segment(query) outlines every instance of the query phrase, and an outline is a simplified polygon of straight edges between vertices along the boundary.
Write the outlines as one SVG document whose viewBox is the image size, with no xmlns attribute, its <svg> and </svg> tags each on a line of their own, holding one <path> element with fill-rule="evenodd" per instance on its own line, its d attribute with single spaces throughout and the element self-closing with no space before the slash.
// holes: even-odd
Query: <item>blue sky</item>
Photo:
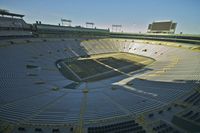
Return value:
<svg viewBox="0 0 200 133">
<path fill-rule="evenodd" d="M 78 25 L 85 26 L 85 21 L 94 22 L 97 28 L 110 28 L 112 24 L 123 24 L 123 32 L 146 32 L 148 24 L 156 20 L 173 20 L 178 23 L 177 29 L 177 33 L 181 32 L 186 33 L 196 34 L 200 34 L 200 0 L 0 0 L 0 8 L 7 9 L 11 12 L 21 13 L 26 15 L 24 19 L 29 23 L 33 23 L 37 20 L 44 22 L 42 23 L 56 24 L 60 23 L 60 19 L 64 18 L 72 20 L 72 26 Z"/>
</svg>

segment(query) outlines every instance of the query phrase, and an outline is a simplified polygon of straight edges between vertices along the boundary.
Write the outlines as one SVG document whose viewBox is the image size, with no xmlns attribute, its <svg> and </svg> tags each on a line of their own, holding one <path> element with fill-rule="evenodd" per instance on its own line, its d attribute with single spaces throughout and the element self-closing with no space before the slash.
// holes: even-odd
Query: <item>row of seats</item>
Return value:
<svg viewBox="0 0 200 133">
<path fill-rule="evenodd" d="M 25 127 L 21 127 L 21 126 L 17 128 L 19 129 L 15 132 L 19 133 L 17 132 L 22 133 L 30 132 L 37 133 L 42 133 L 46 132 L 51 133 L 64 133 L 62 132 L 68 133 L 72 133 L 73 131 L 73 127 L 72 127 L 68 129 L 64 129 L 54 128 L 46 130 L 47 129 L 39 128 L 35 128 L 31 130 L 28 128 L 28 129 Z"/>
<path fill-rule="evenodd" d="M 153 127 L 153 131 L 155 131 L 157 133 L 182 133 L 176 129 L 175 129 L 169 125 L 168 125 L 164 123 L 163 124 L 159 124 L 159 125 Z"/>
<path fill-rule="evenodd" d="M 194 93 L 192 94 L 185 99 L 184 102 L 187 103 L 197 106 L 200 106 L 200 95 L 199 91 L 194 91 L 196 92 L 192 92 Z"/>
<path fill-rule="evenodd" d="M 118 123 L 108 125 L 93 127 L 89 127 L 88 129 L 88 133 L 103 133 L 101 132 L 106 133 L 122 133 L 120 132 L 127 133 L 146 133 L 146 132 L 143 128 L 142 126 L 141 126 L 133 120 L 129 121 Z"/>
<path fill-rule="evenodd" d="M 186 112 L 182 114 L 182 118 L 183 116 L 184 118 L 195 122 L 195 123 L 199 123 L 200 125 L 200 112 L 197 110 L 188 110 L 190 111 L 186 111 Z"/>
</svg>

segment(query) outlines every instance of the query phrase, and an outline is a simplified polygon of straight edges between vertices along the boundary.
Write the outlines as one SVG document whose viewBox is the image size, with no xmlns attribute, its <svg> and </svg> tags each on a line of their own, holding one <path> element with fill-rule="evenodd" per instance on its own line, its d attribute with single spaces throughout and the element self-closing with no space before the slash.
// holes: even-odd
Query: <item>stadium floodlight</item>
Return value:
<svg viewBox="0 0 200 133">
<path fill-rule="evenodd" d="M 63 26 L 71 26 L 71 22 L 73 22 L 71 20 L 63 19 L 61 18 L 62 27 Z"/>
<path fill-rule="evenodd" d="M 122 31 L 122 25 L 112 25 L 112 32 L 118 32 Z"/>
<path fill-rule="evenodd" d="M 86 28 L 93 28 L 94 27 L 94 23 L 92 22 L 86 22 Z"/>
</svg>

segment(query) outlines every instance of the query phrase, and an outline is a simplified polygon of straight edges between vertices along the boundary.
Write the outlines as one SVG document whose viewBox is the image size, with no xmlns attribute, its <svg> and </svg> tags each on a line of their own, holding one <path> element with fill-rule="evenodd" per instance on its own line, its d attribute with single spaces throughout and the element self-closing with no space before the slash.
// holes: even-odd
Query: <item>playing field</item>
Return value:
<svg viewBox="0 0 200 133">
<path fill-rule="evenodd" d="M 108 78 L 122 74 L 126 75 L 130 72 L 140 69 L 154 61 L 153 59 L 145 57 L 132 54 L 124 53 L 114 53 L 110 54 L 105 54 L 93 55 L 89 57 L 85 58 L 68 59 L 65 59 L 59 62 L 58 63 L 60 67 L 59 69 L 65 77 L 71 80 L 79 82 L 83 81 L 87 81 L 87 82 L 99 80 Z"/>
</svg>

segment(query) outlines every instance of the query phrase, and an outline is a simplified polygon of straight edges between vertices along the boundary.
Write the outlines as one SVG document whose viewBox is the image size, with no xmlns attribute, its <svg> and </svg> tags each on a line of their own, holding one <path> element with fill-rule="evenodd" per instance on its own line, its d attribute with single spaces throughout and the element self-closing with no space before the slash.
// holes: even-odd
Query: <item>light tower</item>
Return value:
<svg viewBox="0 0 200 133">
<path fill-rule="evenodd" d="M 118 32 L 122 31 L 122 25 L 112 25 L 112 32 Z"/>
<path fill-rule="evenodd" d="M 71 26 L 71 22 L 73 22 L 71 20 L 63 19 L 61 19 L 62 26 Z"/>
<path fill-rule="evenodd" d="M 94 23 L 92 22 L 86 22 L 86 28 L 93 28 L 94 27 Z"/>
</svg>

